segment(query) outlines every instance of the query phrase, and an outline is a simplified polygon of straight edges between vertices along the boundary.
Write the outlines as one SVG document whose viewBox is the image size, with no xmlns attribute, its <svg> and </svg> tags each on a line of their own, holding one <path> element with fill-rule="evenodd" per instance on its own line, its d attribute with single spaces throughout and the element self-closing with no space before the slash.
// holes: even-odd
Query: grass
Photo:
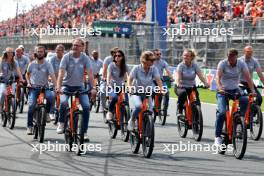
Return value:
<svg viewBox="0 0 264 176">
<path fill-rule="evenodd" d="M 216 93 L 217 92 L 213 91 L 206 89 L 198 89 L 200 100 L 203 102 L 216 104 Z M 173 88 L 171 88 L 169 89 L 170 93 L 170 96 L 174 98 L 178 98 L 177 97 L 174 92 Z M 264 103 L 262 103 L 261 110 L 264 111 Z M 263 98 L 264 100 L 264 97 Z"/>
</svg>

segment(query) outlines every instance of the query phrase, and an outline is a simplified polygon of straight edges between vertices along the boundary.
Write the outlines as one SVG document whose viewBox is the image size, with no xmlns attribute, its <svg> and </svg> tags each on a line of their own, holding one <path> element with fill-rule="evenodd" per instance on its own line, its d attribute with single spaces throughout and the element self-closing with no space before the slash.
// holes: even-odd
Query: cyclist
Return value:
<svg viewBox="0 0 264 176">
<path fill-rule="evenodd" d="M 244 49 L 244 56 L 243 56 L 238 59 L 244 61 L 247 65 L 249 72 L 251 76 L 252 79 L 253 77 L 253 72 L 256 71 L 263 85 L 264 83 L 264 76 L 263 76 L 261 67 L 258 61 L 254 56 L 253 58 L 253 50 L 252 46 L 246 46 Z M 260 107 L 262 103 L 262 98 L 261 94 L 258 90 L 256 86 L 254 84 L 254 88 L 257 95 L 256 100 L 257 103 Z M 245 78 L 242 76 L 240 80 L 240 83 L 244 85 L 249 93 L 250 93 L 250 89 L 247 83 Z"/>
<path fill-rule="evenodd" d="M 141 107 L 144 96 L 144 93 L 147 94 L 151 94 L 153 90 L 149 91 L 149 88 L 153 89 L 153 80 L 155 80 L 156 81 L 160 91 L 164 94 L 164 92 L 161 79 L 157 69 L 153 64 L 155 60 L 154 54 L 150 51 L 146 51 L 141 54 L 140 59 L 141 64 L 138 65 L 134 67 L 131 71 L 129 75 L 128 81 L 128 85 L 130 93 L 132 93 L 131 100 L 131 102 L 134 106 L 131 119 L 129 121 L 129 125 L 130 131 L 133 131 L 135 126 L 135 121 L 138 116 L 139 112 L 141 111 Z M 153 111 L 153 104 L 152 106 L 151 95 L 149 98 L 149 110 Z M 140 93 L 144 92 L 143 94 Z"/>
<path fill-rule="evenodd" d="M 45 60 L 46 55 L 46 51 L 44 46 L 37 46 L 36 49 L 36 60 L 32 61 L 29 65 L 27 70 L 26 77 L 28 83 L 28 87 L 37 88 L 45 86 L 48 86 L 48 77 L 50 76 L 54 85 L 56 86 L 56 80 L 55 76 L 54 71 L 50 63 Z M 29 107 L 28 111 L 27 128 L 27 134 L 32 136 L 33 132 L 33 118 L 34 108 L 37 102 L 37 98 L 40 92 L 40 90 L 36 89 L 30 89 L 29 92 L 29 97 L 28 101 Z M 52 113 L 51 109 L 52 109 L 55 97 L 54 92 L 46 89 L 45 93 L 45 97 L 47 100 L 47 111 L 48 113 Z M 51 121 L 50 120 L 48 114 L 47 116 L 47 122 Z"/>
<path fill-rule="evenodd" d="M 240 93 L 239 87 L 239 83 L 241 74 L 243 75 L 249 86 L 253 94 L 255 94 L 253 83 L 250 77 L 250 74 L 246 65 L 246 63 L 241 60 L 237 60 L 238 52 L 236 49 L 231 48 L 228 52 L 227 57 L 227 59 L 225 59 L 219 62 L 217 68 L 216 82 L 218 91 L 216 95 L 218 106 L 218 111 L 216 116 L 216 120 L 215 127 L 216 125 L 215 134 L 215 145 L 219 146 L 220 145 L 222 144 L 221 134 L 225 118 L 226 108 L 227 103 L 226 105 L 228 99 L 232 99 L 232 97 L 224 94 L 224 92 L 228 92 L 229 94 L 233 94 Z M 241 115 L 244 116 L 247 107 L 248 99 L 246 96 L 241 96 L 239 100 L 240 101 L 240 105 Z"/>
<path fill-rule="evenodd" d="M 108 66 L 107 75 L 107 87 L 112 87 L 108 90 L 112 90 L 109 92 L 107 90 L 107 95 L 108 93 L 111 98 L 110 104 L 109 106 L 109 110 L 107 114 L 107 119 L 108 121 L 112 120 L 112 117 L 115 110 L 114 107 L 118 100 L 118 95 L 121 91 L 122 88 L 121 87 L 125 80 L 127 80 L 129 69 L 128 65 L 126 64 L 126 60 L 124 52 L 121 50 L 116 50 L 114 57 L 114 62 L 113 62 Z M 128 96 L 129 95 L 125 94 L 125 101 L 128 102 Z"/>
<path fill-rule="evenodd" d="M 59 68 L 62 58 L 64 54 L 65 48 L 62 44 L 58 44 L 60 45 L 57 45 L 55 50 L 56 52 L 56 54 L 49 58 L 48 61 L 52 66 L 55 74 L 56 79 L 57 81 L 58 77 Z M 52 107 L 52 113 L 49 114 L 51 122 L 55 120 L 54 107 Z M 55 101 L 53 104 L 55 105 Z"/>
<path fill-rule="evenodd" d="M 118 48 L 116 47 L 110 50 L 111 55 L 106 57 L 104 60 L 103 64 L 102 79 L 102 83 L 100 85 L 101 107 L 102 107 L 101 112 L 102 110 L 102 113 L 105 108 L 106 96 L 106 83 L 107 73 L 107 69 L 109 65 L 109 64 L 113 62 L 113 57 L 115 54 L 116 50 L 118 50 Z"/>
<path fill-rule="evenodd" d="M 73 40 L 71 51 L 63 56 L 60 66 L 58 79 L 57 86 L 57 91 L 62 93 L 62 89 L 66 91 L 72 92 L 79 91 L 84 91 L 84 73 L 86 70 L 89 77 L 89 79 L 91 86 L 93 83 L 93 77 L 89 59 L 86 54 L 81 51 L 84 46 L 84 41 L 79 38 Z M 62 134 L 64 131 L 64 125 L 67 107 L 68 105 L 68 95 L 62 94 L 60 98 L 60 110 L 59 123 L 57 129 L 57 134 Z M 82 129 L 84 133 L 88 130 L 89 116 L 89 102 L 88 95 L 84 94 L 80 96 L 80 101 L 83 111 L 83 121 L 84 125 Z"/>
<path fill-rule="evenodd" d="M 204 83 L 205 87 L 209 87 L 209 86 L 201 70 L 198 65 L 194 61 L 194 60 L 196 56 L 194 51 L 190 49 L 185 49 L 182 56 L 183 60 L 177 67 L 175 83 L 176 83 L 174 90 L 177 96 L 178 96 L 177 107 L 177 115 L 179 116 L 181 115 L 183 110 L 184 104 L 187 98 L 187 96 L 190 96 L 193 87 L 196 93 L 197 101 L 200 104 L 199 94 L 196 88 L 195 81 L 196 75 L 198 76 L 200 80 Z"/>
<path fill-rule="evenodd" d="M 13 77 L 13 82 L 15 79 L 15 74 L 17 73 L 18 76 L 20 81 L 24 82 L 19 66 L 16 60 L 15 59 L 15 54 L 12 48 L 8 47 L 7 47 L 0 61 L 0 77 L 1 81 L 0 86 L 0 112 L 2 112 L 2 109 L 6 93 L 6 84 L 10 78 L 12 79 Z M 14 93 L 15 91 L 16 83 L 15 85 L 15 82 L 12 86 L 13 90 Z"/>
<path fill-rule="evenodd" d="M 158 69 L 161 79 L 163 83 L 163 87 L 166 88 L 166 92 L 167 92 L 165 95 L 165 101 L 163 102 L 165 110 L 167 110 L 169 102 L 169 91 L 168 91 L 166 83 L 164 79 L 163 78 L 163 71 L 165 70 L 167 74 L 170 78 L 172 81 L 173 79 L 171 72 L 170 72 L 168 63 L 163 59 L 161 57 L 161 51 L 158 49 L 154 49 L 156 50 L 153 50 L 154 55 L 156 59 L 154 63 L 154 66 Z M 154 80 L 155 85 L 157 85 L 155 81 Z"/>
</svg>

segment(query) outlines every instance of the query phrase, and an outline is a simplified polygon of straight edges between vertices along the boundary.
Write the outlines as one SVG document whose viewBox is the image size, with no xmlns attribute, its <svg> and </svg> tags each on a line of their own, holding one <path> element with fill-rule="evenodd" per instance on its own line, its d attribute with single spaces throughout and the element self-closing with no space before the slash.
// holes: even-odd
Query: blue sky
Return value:
<svg viewBox="0 0 264 176">
<path fill-rule="evenodd" d="M 47 1 L 47 0 L 4 0 L 6 1 L 2 0 L 0 2 L 0 21 L 8 19 L 10 17 L 15 17 L 16 15 L 16 7 L 17 1 L 19 1 L 19 4 L 18 9 L 21 13 L 23 9 L 24 9 L 28 10 L 32 8 L 32 5 L 39 5 Z"/>
</svg>

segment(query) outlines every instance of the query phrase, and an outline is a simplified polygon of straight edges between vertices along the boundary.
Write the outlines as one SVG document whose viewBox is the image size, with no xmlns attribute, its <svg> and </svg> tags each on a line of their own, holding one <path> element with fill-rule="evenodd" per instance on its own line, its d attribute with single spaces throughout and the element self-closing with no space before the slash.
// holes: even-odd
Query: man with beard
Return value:
<svg viewBox="0 0 264 176">
<path fill-rule="evenodd" d="M 29 87 L 37 88 L 45 86 L 48 86 L 48 77 L 50 76 L 54 85 L 56 86 L 56 80 L 55 76 L 54 71 L 51 64 L 44 59 L 45 57 L 45 48 L 42 46 L 37 46 L 36 51 L 36 60 L 30 63 L 28 67 L 26 77 L 28 84 Z M 37 98 L 40 92 L 40 90 L 36 89 L 30 89 L 29 92 L 29 98 L 28 102 L 29 106 L 28 115 L 27 130 L 27 134 L 32 136 L 33 132 L 33 114 L 34 108 L 37 102 Z M 46 90 L 45 93 L 45 97 L 47 100 L 47 112 L 51 114 L 51 107 L 53 107 L 53 105 L 55 97 L 54 92 L 50 91 L 51 90 Z M 47 122 L 51 121 L 50 120 L 48 114 L 47 116 Z"/>
</svg>

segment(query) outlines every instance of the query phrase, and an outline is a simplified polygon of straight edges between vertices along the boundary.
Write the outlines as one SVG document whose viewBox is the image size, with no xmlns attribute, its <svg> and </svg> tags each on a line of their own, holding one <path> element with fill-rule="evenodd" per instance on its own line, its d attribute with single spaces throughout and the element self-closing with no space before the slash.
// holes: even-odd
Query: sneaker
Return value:
<svg viewBox="0 0 264 176">
<path fill-rule="evenodd" d="M 50 123 L 51 120 L 48 112 L 46 115 L 46 122 L 49 123 Z"/>
<path fill-rule="evenodd" d="M 59 134 L 63 134 L 64 130 L 64 123 L 61 123 L 59 122 L 56 132 Z"/>
<path fill-rule="evenodd" d="M 102 113 L 104 112 L 104 108 L 101 106 L 100 105 L 99 112 Z"/>
<path fill-rule="evenodd" d="M 84 140 L 85 142 L 89 142 L 90 141 L 87 133 L 88 132 L 84 133 Z"/>
<path fill-rule="evenodd" d="M 107 113 L 106 117 L 107 121 L 111 121 L 112 119 L 113 114 L 111 112 L 107 112 Z"/>
<path fill-rule="evenodd" d="M 215 140 L 214 145 L 219 146 L 222 144 L 222 138 L 220 137 L 216 137 Z"/>
<path fill-rule="evenodd" d="M 33 135 L 33 127 L 28 127 L 27 130 L 27 135 Z"/>
<path fill-rule="evenodd" d="M 128 121 L 128 130 L 130 131 L 134 131 L 135 127 L 135 121 L 131 119 Z"/>
<path fill-rule="evenodd" d="M 51 121 L 55 121 L 56 118 L 54 113 L 50 114 L 49 113 L 49 117 Z"/>
</svg>

